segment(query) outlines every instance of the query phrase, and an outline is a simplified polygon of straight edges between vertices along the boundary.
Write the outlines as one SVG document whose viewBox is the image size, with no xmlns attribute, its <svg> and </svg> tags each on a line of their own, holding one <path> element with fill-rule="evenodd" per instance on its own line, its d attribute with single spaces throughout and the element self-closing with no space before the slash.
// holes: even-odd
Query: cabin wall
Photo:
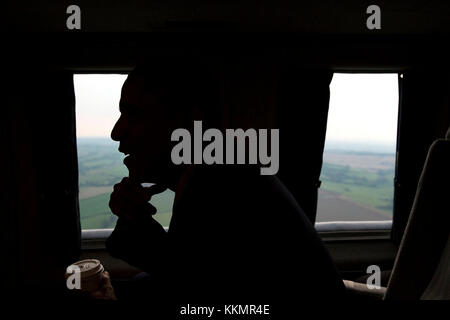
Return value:
<svg viewBox="0 0 450 320">
<path fill-rule="evenodd" d="M 290 31 L 308 34 L 355 34 L 366 35 L 371 33 L 366 27 L 366 9 L 372 2 L 357 0 L 334 1 L 336 0 L 306 1 L 285 0 L 281 1 L 229 1 L 221 0 L 212 2 L 199 0 L 185 2 L 180 0 L 162 1 L 148 1 L 144 0 L 122 1 L 103 0 L 99 1 L 80 0 L 75 2 L 82 9 L 82 32 L 149 32 L 175 30 L 268 31 Z M 379 34 L 425 34 L 444 33 L 450 30 L 448 18 L 450 9 L 448 1 L 442 0 L 423 1 L 419 0 L 375 1 L 382 11 L 382 29 L 375 32 Z M 26 0 L 18 2 L 9 1 L 7 8 L 9 12 L 6 16 L 7 30 L 32 31 L 48 31 L 57 32 L 66 31 L 66 9 L 73 2 L 53 0 L 37 1 Z"/>
</svg>

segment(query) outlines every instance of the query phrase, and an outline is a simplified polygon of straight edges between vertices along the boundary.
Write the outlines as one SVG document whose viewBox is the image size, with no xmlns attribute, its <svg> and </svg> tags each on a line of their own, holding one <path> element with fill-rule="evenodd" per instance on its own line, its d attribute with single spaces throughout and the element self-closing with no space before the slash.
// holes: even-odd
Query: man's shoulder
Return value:
<svg viewBox="0 0 450 320">
<path fill-rule="evenodd" d="M 215 211 L 225 210 L 231 214 L 235 213 L 256 214 L 286 215 L 288 212 L 302 215 L 303 211 L 291 193 L 276 175 L 259 175 L 259 169 L 244 167 L 222 165 L 224 166 L 211 166 L 209 167 L 201 166 L 194 168 L 186 184 L 186 188 L 180 196 L 180 200 L 179 207 L 184 207 L 190 204 L 194 205 L 198 209 L 214 210 Z"/>
</svg>

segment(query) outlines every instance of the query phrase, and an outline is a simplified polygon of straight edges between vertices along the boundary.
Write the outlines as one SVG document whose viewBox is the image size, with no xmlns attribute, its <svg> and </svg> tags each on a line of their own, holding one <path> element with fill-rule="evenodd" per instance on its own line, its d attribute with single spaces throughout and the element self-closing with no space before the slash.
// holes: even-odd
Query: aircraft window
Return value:
<svg viewBox="0 0 450 320">
<path fill-rule="evenodd" d="M 330 100 L 325 147 L 323 158 L 323 165 L 320 179 L 322 183 L 319 190 L 317 216 L 317 222 L 340 221 L 371 221 L 392 220 L 396 143 L 397 133 L 398 95 L 398 85 L 397 74 L 343 74 L 335 73 L 330 86 Z"/>
<path fill-rule="evenodd" d="M 398 99 L 398 89 L 397 74 L 343 74 L 335 73 L 330 88 L 330 103 L 325 146 L 321 176 L 322 185 L 319 191 L 317 222 L 338 221 L 373 221 L 392 220 L 393 196 L 393 182 L 395 166 L 395 152 L 397 125 Z M 119 110 L 120 90 L 127 76 L 122 74 L 75 74 L 74 79 L 76 102 L 77 140 L 80 196 L 79 197 L 81 226 L 83 230 L 94 229 L 114 228 L 116 219 L 108 207 L 109 198 L 113 185 L 129 174 L 123 163 L 124 155 L 118 151 L 118 143 L 110 139 L 110 133 L 120 114 Z M 174 195 L 173 191 L 167 191 L 151 199 L 159 211 L 154 217 L 165 227 L 169 226 Z"/>
<path fill-rule="evenodd" d="M 118 144 L 109 137 L 115 122 L 120 117 L 119 106 L 121 88 L 126 78 L 124 74 L 75 74 L 74 79 L 76 102 L 76 116 L 77 138 L 79 181 L 79 201 L 81 226 L 83 230 L 94 229 L 115 228 L 116 217 L 111 213 L 108 204 L 113 185 L 121 181 L 123 177 L 128 176 L 128 171 L 123 163 L 124 155 L 118 151 Z M 158 210 L 154 218 L 164 226 L 168 226 L 171 218 L 174 193 L 169 190 L 153 197 L 152 203 Z"/>
</svg>

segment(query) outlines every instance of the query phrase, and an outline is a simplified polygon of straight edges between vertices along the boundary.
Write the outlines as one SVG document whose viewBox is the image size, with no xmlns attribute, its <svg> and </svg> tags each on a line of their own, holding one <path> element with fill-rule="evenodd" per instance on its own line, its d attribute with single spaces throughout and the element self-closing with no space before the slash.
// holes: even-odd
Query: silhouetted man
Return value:
<svg viewBox="0 0 450 320">
<path fill-rule="evenodd" d="M 229 301 L 263 303 L 274 303 L 275 299 L 284 301 L 291 300 L 300 302 L 304 299 L 333 299 L 342 297 L 344 290 L 342 282 L 330 258 L 313 227 L 294 198 L 276 176 L 261 175 L 257 165 L 173 165 L 170 155 L 173 144 L 170 134 L 177 128 L 192 129 L 194 120 L 201 120 L 209 126 L 220 126 L 219 108 L 220 100 L 218 81 L 209 72 L 195 64 L 189 65 L 179 62 L 137 68 L 129 75 L 122 89 L 120 105 L 121 115 L 111 134 L 112 139 L 120 142 L 119 150 L 128 156 L 124 160 L 130 175 L 114 186 L 110 202 L 111 211 L 119 217 L 115 230 L 107 241 L 107 247 L 111 254 L 124 260 L 150 274 L 148 285 L 139 295 L 160 296 L 180 303 L 219 302 Z M 154 194 L 161 192 L 167 188 L 175 191 L 173 213 L 168 232 L 151 217 L 157 210 L 148 202 Z M 149 188 L 140 187 L 143 182 L 156 184 Z"/>
</svg>

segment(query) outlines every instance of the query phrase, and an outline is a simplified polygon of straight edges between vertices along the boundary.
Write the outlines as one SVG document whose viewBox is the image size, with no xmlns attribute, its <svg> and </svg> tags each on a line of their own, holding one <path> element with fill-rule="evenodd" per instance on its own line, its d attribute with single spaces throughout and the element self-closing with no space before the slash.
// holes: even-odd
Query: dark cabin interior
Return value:
<svg viewBox="0 0 450 320">
<path fill-rule="evenodd" d="M 356 288 L 363 278 L 369 265 L 378 265 L 383 272 L 381 294 L 372 292 L 352 293 L 350 300 L 420 300 L 437 269 L 449 238 L 449 141 L 445 139 L 450 123 L 450 49 L 450 4 L 445 0 L 421 1 L 377 1 L 381 11 L 381 29 L 369 31 L 366 25 L 368 2 L 359 0 L 343 1 L 283 1 L 279 2 L 229 1 L 80 1 L 76 3 L 81 9 L 81 30 L 67 30 L 66 25 L 68 2 L 53 1 L 35 2 L 7 2 L 2 31 L 3 70 L 1 131 L 3 144 L 1 161 L 4 171 L 2 199 L 2 272 L 10 275 L 2 280 L 2 286 L 13 297 L 22 299 L 24 292 L 40 292 L 41 297 L 56 299 L 66 292 L 64 274 L 68 265 L 79 260 L 94 258 L 101 261 L 114 283 L 130 279 L 139 273 L 140 269 L 110 255 L 105 248 L 107 233 L 82 231 L 80 224 L 74 74 L 102 74 L 129 73 L 138 61 L 185 56 L 199 57 L 220 69 L 226 97 L 224 122 L 230 127 L 280 128 L 280 169 L 277 175 L 296 200 L 311 223 L 315 223 L 330 94 L 329 84 L 334 73 L 398 73 L 399 96 L 392 227 L 374 228 L 362 223 L 355 229 L 327 228 L 317 231 L 343 280 L 355 281 L 346 287 Z"/>
</svg>

